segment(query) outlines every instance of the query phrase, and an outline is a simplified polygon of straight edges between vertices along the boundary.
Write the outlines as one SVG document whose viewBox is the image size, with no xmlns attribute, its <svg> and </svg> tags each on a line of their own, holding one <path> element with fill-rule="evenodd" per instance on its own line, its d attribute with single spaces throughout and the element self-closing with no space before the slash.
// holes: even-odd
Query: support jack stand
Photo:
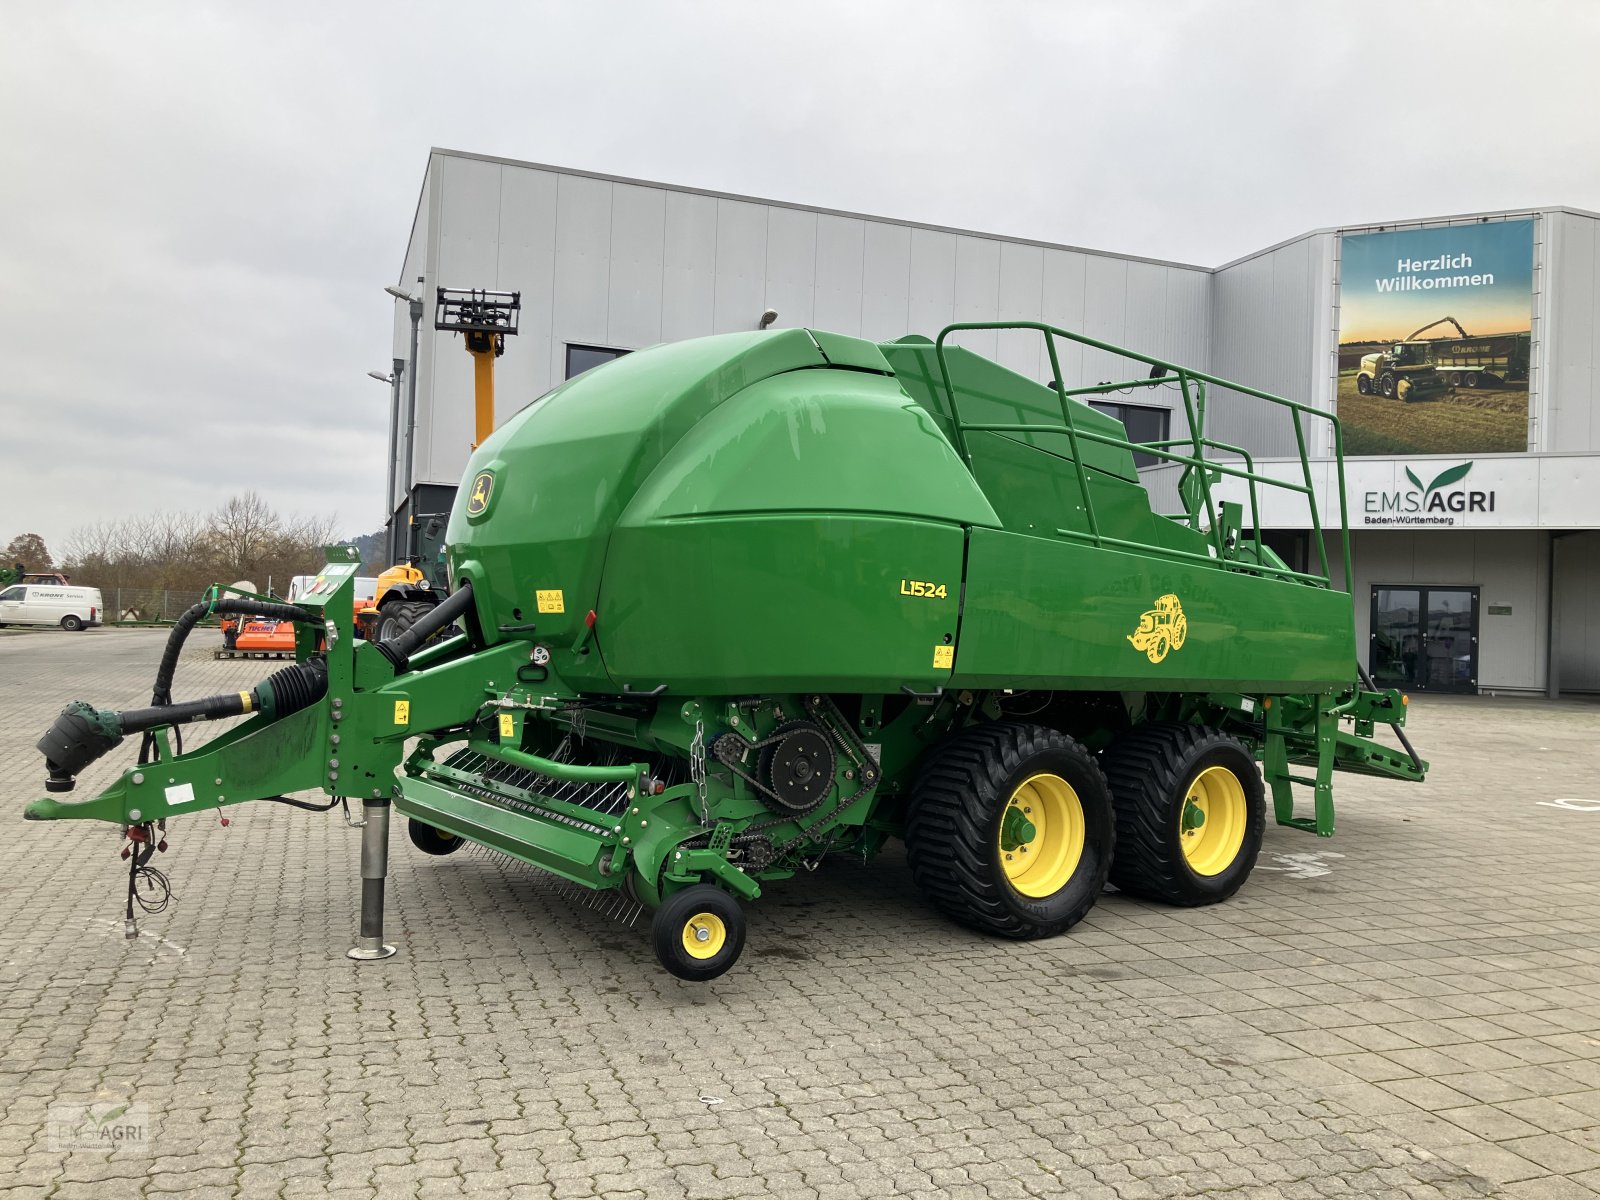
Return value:
<svg viewBox="0 0 1600 1200">
<path fill-rule="evenodd" d="M 384 888 L 387 871 L 388 842 L 391 802 L 386 798 L 364 800 L 361 856 L 362 892 L 360 933 L 355 946 L 347 951 L 347 958 L 359 961 L 374 961 L 388 958 L 396 954 L 396 948 L 383 941 Z"/>
</svg>

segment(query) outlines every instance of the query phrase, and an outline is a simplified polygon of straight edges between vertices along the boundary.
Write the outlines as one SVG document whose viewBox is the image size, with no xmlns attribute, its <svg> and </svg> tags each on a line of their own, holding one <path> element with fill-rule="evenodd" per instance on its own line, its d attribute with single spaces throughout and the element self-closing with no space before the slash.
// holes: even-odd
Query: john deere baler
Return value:
<svg viewBox="0 0 1600 1200">
<path fill-rule="evenodd" d="M 351 636 L 353 553 L 336 548 L 312 592 L 276 614 L 297 623 L 300 660 L 247 693 L 175 704 L 172 671 L 192 620 L 235 599 L 204 606 L 175 628 L 149 708 L 118 713 L 72 704 L 40 742 L 54 792 L 128 735 L 141 734 L 140 762 L 94 801 L 35 801 L 28 818 L 92 817 L 125 826 L 132 843 L 130 890 L 170 818 L 218 806 L 312 790 L 366 806 L 361 957 L 385 956 L 381 920 L 390 806 L 407 819 L 412 844 L 437 855 L 475 841 L 596 891 L 618 890 L 654 910 L 654 948 L 666 969 L 691 980 L 722 974 L 743 948 L 741 904 L 835 851 L 867 856 L 900 837 L 916 881 L 938 909 L 978 931 L 1023 939 L 1060 933 L 1084 915 L 1105 885 L 1181 905 L 1221 901 L 1245 882 L 1261 846 L 1269 789 L 1277 821 L 1331 835 L 1334 769 L 1420 780 L 1425 764 L 1373 740 L 1374 724 L 1403 725 L 1405 698 L 1358 680 L 1350 595 L 1332 586 L 1328 561 L 1292 570 L 1259 540 L 1258 491 L 1281 487 L 1302 495 L 1321 534 L 1303 427 L 1325 413 L 1041 325 L 1051 380 L 1062 380 L 1057 345 L 1079 341 L 1138 363 L 1136 379 L 1077 389 L 1041 385 L 954 344 L 959 327 L 883 345 L 806 329 L 729 335 L 642 350 L 578 377 L 520 412 L 473 454 L 447 530 L 451 596 L 407 631 L 375 644 Z M 1304 481 L 1257 474 L 1244 450 L 1205 437 L 1206 386 L 1223 384 L 1294 424 Z M 1125 388 L 1159 390 L 1182 420 L 1182 438 L 1138 448 L 1169 466 L 1181 512 L 1156 513 L 1122 425 L 1086 403 L 1097 394 Z M 199 750 L 180 753 L 175 730 L 188 720 L 247 717 Z M 1296 815 L 1295 786 L 1312 789 L 1311 815 Z"/>
</svg>

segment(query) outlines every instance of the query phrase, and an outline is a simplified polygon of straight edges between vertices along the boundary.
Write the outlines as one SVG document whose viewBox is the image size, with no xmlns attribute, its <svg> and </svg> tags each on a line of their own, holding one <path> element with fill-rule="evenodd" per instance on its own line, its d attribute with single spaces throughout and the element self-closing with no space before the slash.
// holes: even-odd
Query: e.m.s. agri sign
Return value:
<svg viewBox="0 0 1600 1200">
<path fill-rule="evenodd" d="M 1467 462 L 1442 470 L 1428 484 L 1411 468 L 1405 468 L 1405 475 L 1411 486 L 1405 489 L 1391 490 L 1368 490 L 1363 497 L 1362 522 L 1369 526 L 1455 526 L 1468 513 L 1494 513 L 1497 493 L 1493 490 L 1477 490 L 1464 483 L 1474 464 Z"/>
<path fill-rule="evenodd" d="M 1459 454 L 1525 451 L 1527 447 L 1528 384 L 1533 353 L 1531 328 L 1534 220 L 1526 219 L 1342 234 L 1339 241 L 1339 341 L 1337 411 L 1344 430 L 1345 452 L 1351 455 Z"/>
</svg>

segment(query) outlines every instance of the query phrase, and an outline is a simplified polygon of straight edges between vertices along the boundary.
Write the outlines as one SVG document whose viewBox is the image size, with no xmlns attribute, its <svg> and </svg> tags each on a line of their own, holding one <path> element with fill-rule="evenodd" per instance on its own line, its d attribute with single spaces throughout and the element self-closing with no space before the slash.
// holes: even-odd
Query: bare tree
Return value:
<svg viewBox="0 0 1600 1200">
<path fill-rule="evenodd" d="M 190 512 L 157 512 L 102 521 L 73 530 L 65 558 L 75 578 L 97 587 L 197 591 L 211 584 L 250 579 L 265 587 L 269 576 L 280 590 L 293 575 L 313 573 L 324 561 L 323 547 L 336 541 L 337 519 L 331 516 L 280 517 L 258 493 L 250 492 L 232 497 L 207 516 Z"/>
<path fill-rule="evenodd" d="M 231 580 L 246 577 L 258 572 L 283 538 L 280 519 L 259 494 L 252 490 L 231 498 L 211 515 L 209 525 L 209 540 L 215 567 Z"/>
</svg>

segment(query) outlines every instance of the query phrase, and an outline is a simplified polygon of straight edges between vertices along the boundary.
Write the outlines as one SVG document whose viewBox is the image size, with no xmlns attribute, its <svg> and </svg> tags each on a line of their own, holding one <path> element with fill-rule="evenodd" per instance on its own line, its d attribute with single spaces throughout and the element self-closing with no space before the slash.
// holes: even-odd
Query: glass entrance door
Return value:
<svg viewBox="0 0 1600 1200">
<path fill-rule="evenodd" d="M 1371 631 L 1369 642 L 1369 668 L 1377 685 L 1423 691 L 1475 693 L 1477 689 L 1478 599 L 1477 588 L 1414 586 L 1391 587 L 1373 587 Z"/>
</svg>

